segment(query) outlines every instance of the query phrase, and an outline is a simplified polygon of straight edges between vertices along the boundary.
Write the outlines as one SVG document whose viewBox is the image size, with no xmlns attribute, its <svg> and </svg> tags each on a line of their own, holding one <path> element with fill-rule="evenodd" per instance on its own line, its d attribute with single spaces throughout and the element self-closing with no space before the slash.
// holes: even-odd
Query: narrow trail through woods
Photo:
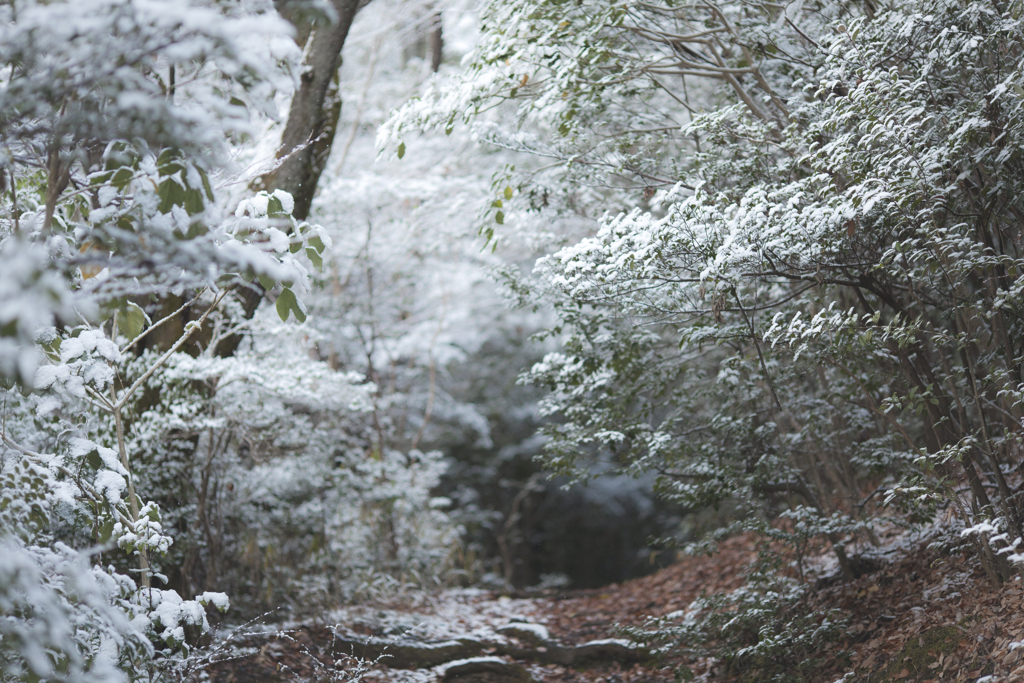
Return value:
<svg viewBox="0 0 1024 683">
<path fill-rule="evenodd" d="M 722 663 L 674 654 L 653 654 L 617 638 L 616 625 L 640 625 L 648 616 L 662 616 L 685 608 L 703 592 L 729 592 L 743 584 L 741 570 L 756 558 L 755 537 L 745 535 L 726 540 L 714 556 L 687 557 L 646 577 L 598 589 L 516 598 L 478 590 L 455 590 L 405 601 L 345 608 L 331 615 L 334 625 L 306 623 L 278 631 L 237 636 L 220 654 L 236 658 L 209 666 L 209 680 L 219 683 L 258 681 L 348 681 L 363 661 L 365 680 L 405 682 L 516 683 L 537 682 L 620 683 L 675 681 L 678 666 L 685 665 L 702 681 L 758 680 L 756 672 L 729 672 Z M 841 609 L 851 617 L 847 634 L 813 680 L 828 683 L 844 679 L 870 683 L 923 681 L 1024 681 L 1024 593 L 1018 580 L 995 589 L 968 555 L 937 552 L 931 539 L 904 534 L 884 552 L 876 552 L 867 572 L 851 583 L 823 581 L 809 598 L 813 610 Z"/>
</svg>

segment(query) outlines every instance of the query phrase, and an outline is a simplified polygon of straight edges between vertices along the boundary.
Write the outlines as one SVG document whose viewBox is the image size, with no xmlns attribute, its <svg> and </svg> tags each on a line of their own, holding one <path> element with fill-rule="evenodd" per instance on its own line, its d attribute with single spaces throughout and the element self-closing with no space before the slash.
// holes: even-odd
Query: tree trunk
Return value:
<svg viewBox="0 0 1024 683">
<path fill-rule="evenodd" d="M 440 12 L 435 12 L 432 18 L 432 24 L 430 36 L 431 54 L 431 69 L 434 73 L 438 72 L 442 61 L 443 53 L 443 45 L 442 22 Z"/>
<path fill-rule="evenodd" d="M 299 88 L 293 96 L 288 119 L 277 155 L 281 165 L 261 178 L 263 188 L 269 191 L 281 189 L 290 193 L 294 200 L 293 216 L 300 221 L 308 217 L 318 182 L 330 153 L 341 111 L 341 101 L 338 72 L 341 64 L 341 53 L 355 14 L 370 0 L 330 0 L 337 14 L 335 23 L 321 22 L 312 26 L 298 18 L 290 16 L 286 8 L 281 11 L 295 26 L 299 43 L 308 43 Z M 252 319 L 266 291 L 255 280 L 246 288 L 238 289 L 245 319 Z M 235 353 L 242 338 L 240 332 L 224 338 L 216 350 L 216 356 L 229 357 Z"/>
<path fill-rule="evenodd" d="M 293 96 L 288 119 L 277 156 L 282 161 L 275 170 L 262 178 L 267 190 L 281 189 L 290 193 L 295 201 L 294 216 L 300 220 L 307 219 L 318 181 L 331 148 L 341 108 L 341 101 L 337 76 L 341 61 L 341 52 L 357 10 L 366 4 L 365 0 L 330 0 L 337 14 L 336 22 L 329 25 L 315 24 L 310 35 L 299 88 Z"/>
</svg>

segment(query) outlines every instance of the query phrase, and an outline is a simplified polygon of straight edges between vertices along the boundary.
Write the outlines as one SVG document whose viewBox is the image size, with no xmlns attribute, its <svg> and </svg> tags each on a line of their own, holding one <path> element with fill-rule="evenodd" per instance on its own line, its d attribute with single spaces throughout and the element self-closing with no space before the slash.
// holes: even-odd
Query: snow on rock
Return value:
<svg viewBox="0 0 1024 683">
<path fill-rule="evenodd" d="M 440 667 L 442 671 L 446 671 L 451 668 L 473 663 L 489 663 L 506 664 L 505 660 L 499 657 L 489 656 L 479 656 L 481 657 L 476 657 L 457 660 L 452 661 L 445 664 Z"/>
<path fill-rule="evenodd" d="M 525 668 L 518 664 L 509 662 L 497 657 L 483 656 L 453 661 L 445 665 L 442 670 L 442 680 L 446 682 L 487 680 L 496 683 L 527 683 L 533 680 Z"/>
<path fill-rule="evenodd" d="M 619 646 L 629 648 L 638 648 L 637 644 L 623 639 L 601 639 L 584 642 L 580 647 L 588 647 Z"/>
<path fill-rule="evenodd" d="M 463 638 L 482 640 L 505 641 L 499 629 L 511 623 L 532 623 L 543 620 L 534 601 L 523 599 L 511 599 L 491 600 L 488 592 L 471 589 L 454 589 L 420 600 L 412 606 L 399 610 L 381 610 L 359 606 L 349 606 L 331 613 L 331 621 L 341 624 L 362 624 L 371 628 L 374 632 L 386 635 L 406 635 L 421 641 L 432 642 Z"/>
<path fill-rule="evenodd" d="M 550 640 L 550 635 L 548 629 L 540 624 L 523 622 L 514 622 L 496 629 L 501 633 L 508 634 L 530 640 L 541 642 Z"/>
</svg>

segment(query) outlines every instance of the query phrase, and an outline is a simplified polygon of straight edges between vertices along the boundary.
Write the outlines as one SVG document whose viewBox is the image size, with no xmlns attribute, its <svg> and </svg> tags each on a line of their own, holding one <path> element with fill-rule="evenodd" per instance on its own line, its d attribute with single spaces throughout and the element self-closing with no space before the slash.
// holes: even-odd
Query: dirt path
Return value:
<svg viewBox="0 0 1024 683">
<path fill-rule="evenodd" d="M 685 663 L 701 681 L 736 680 L 719 663 L 664 654 L 657 656 L 616 639 L 616 624 L 639 625 L 646 618 L 684 609 L 703 592 L 731 591 L 742 584 L 741 570 L 755 558 L 755 538 L 743 536 L 727 540 L 713 557 L 688 557 L 647 577 L 600 589 L 517 599 L 482 591 L 460 590 L 398 602 L 346 608 L 331 615 L 331 626 L 304 624 L 278 632 L 239 636 L 219 655 L 238 657 L 206 667 L 209 680 L 218 683 L 289 681 L 346 681 L 354 678 L 401 683 L 524 683 L 528 682 L 629 683 L 676 681 L 676 667 Z M 889 551 L 875 553 L 876 569 L 849 583 L 837 583 L 810 593 L 810 609 L 841 609 L 851 617 L 845 642 L 837 643 L 815 681 L 857 680 L 866 683 L 904 683 L 926 681 L 1024 681 L 1024 592 L 1019 581 L 994 588 L 979 570 L 969 552 L 944 550 L 927 540 L 904 534 L 890 539 Z"/>
</svg>

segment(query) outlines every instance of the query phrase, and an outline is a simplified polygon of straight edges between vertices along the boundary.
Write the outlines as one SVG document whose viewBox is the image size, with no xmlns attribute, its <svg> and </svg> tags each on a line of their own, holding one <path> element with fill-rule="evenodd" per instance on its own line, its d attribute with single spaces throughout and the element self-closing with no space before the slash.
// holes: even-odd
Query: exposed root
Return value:
<svg viewBox="0 0 1024 683">
<path fill-rule="evenodd" d="M 532 642 L 523 646 L 505 643 L 468 639 L 461 639 L 436 643 L 404 642 L 394 642 L 379 638 L 361 638 L 336 634 L 335 644 L 354 656 L 367 660 L 379 659 L 390 668 L 412 669 L 431 668 L 456 660 L 469 659 L 486 655 L 511 657 L 516 660 L 573 667 L 596 662 L 614 661 L 623 664 L 631 664 L 651 659 L 651 654 L 647 649 L 633 646 L 623 641 L 611 640 L 594 641 L 574 646 L 567 646 L 535 637 L 528 637 Z"/>
</svg>

